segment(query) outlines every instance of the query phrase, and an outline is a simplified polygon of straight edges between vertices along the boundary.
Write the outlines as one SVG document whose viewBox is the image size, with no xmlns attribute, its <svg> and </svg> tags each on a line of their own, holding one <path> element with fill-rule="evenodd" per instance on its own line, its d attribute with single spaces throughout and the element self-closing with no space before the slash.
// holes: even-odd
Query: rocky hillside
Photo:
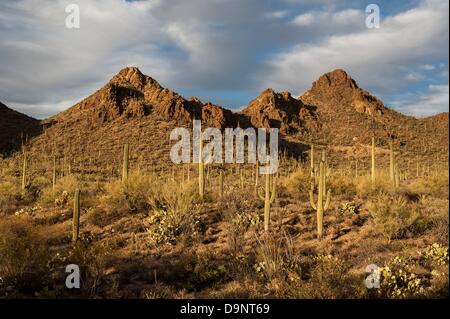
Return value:
<svg viewBox="0 0 450 319">
<path fill-rule="evenodd" d="M 244 117 L 243 122 L 248 122 L 251 126 L 267 128 L 279 128 L 281 133 L 286 135 L 299 133 L 304 134 L 316 127 L 317 118 L 313 109 L 307 106 L 300 100 L 292 97 L 290 93 L 286 91 L 281 93 L 276 93 L 270 88 L 263 91 L 256 99 L 252 100 L 249 104 L 240 114 L 241 117 Z"/>
<path fill-rule="evenodd" d="M 378 144 L 387 145 L 389 139 L 393 138 L 397 149 L 405 154 L 418 154 L 429 155 L 448 154 L 448 113 L 424 120 L 419 119 L 399 113 L 385 106 L 382 101 L 365 90 L 361 89 L 356 83 L 345 71 L 339 69 L 323 75 L 313 83 L 312 87 L 299 98 L 303 103 L 315 109 L 320 122 L 321 130 L 314 138 L 323 139 L 325 143 L 335 145 L 356 147 L 368 144 L 372 135 L 376 135 Z"/>
<path fill-rule="evenodd" d="M 201 119 L 205 124 L 221 128 L 233 121 L 234 116 L 232 112 L 211 103 L 202 104 L 197 98 L 192 98 L 188 101 L 176 93 L 163 87 L 155 80 L 148 76 L 142 74 L 138 68 L 130 67 L 122 70 L 117 74 L 102 88 L 87 98 L 65 111 L 48 120 L 47 123 L 52 124 L 59 122 L 64 123 L 70 123 L 82 121 L 88 121 L 91 127 L 98 127 L 121 118 L 143 118 L 150 115 L 163 120 L 174 120 L 185 123 L 194 118 Z"/>
<path fill-rule="evenodd" d="M 130 143 L 134 165 L 154 166 L 168 160 L 170 146 L 169 135 L 172 128 L 182 125 L 188 126 L 193 118 L 202 119 L 203 126 L 223 127 L 276 127 L 280 129 L 283 145 L 292 149 L 295 154 L 308 148 L 306 144 L 311 142 L 328 144 L 331 151 L 337 150 L 336 159 L 357 154 L 359 149 L 362 156 L 368 156 L 367 146 L 373 133 L 377 138 L 377 143 L 381 150 L 387 146 L 389 138 L 394 138 L 396 148 L 403 156 L 412 158 L 419 154 L 428 158 L 448 157 L 448 113 L 424 119 L 418 119 L 395 112 L 384 105 L 382 101 L 359 87 L 353 79 L 343 70 L 336 70 L 321 76 L 308 91 L 297 99 L 288 92 L 277 93 L 267 88 L 243 110 L 238 114 L 211 103 L 203 103 L 195 97 L 188 100 L 161 85 L 155 80 L 143 74 L 134 66 L 122 70 L 102 88 L 90 96 L 63 112 L 42 122 L 45 132 L 30 142 L 31 150 L 49 157 L 55 152 L 59 158 L 70 158 L 79 165 L 92 162 L 101 163 L 102 168 L 108 166 L 117 167 L 121 160 L 121 150 L 124 143 Z M 5 131 L 14 136 L 20 136 L 20 126 L 11 127 Z M 26 122 L 33 126 L 37 121 L 27 118 Z"/>
<path fill-rule="evenodd" d="M 7 155 L 14 151 L 19 149 L 23 141 L 32 137 L 39 133 L 40 129 L 39 121 L 9 108 L 0 102 L 0 155 Z"/>
</svg>

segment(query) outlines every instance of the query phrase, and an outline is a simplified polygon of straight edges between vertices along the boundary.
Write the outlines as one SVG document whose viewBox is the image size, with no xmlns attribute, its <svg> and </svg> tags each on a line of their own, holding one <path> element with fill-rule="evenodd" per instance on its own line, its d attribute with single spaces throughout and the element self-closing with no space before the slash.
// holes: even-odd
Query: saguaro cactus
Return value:
<svg viewBox="0 0 450 319">
<path fill-rule="evenodd" d="M 394 169 L 394 185 L 397 189 L 400 185 L 400 178 L 401 173 L 399 169 L 398 165 L 396 162 Z"/>
<path fill-rule="evenodd" d="M 223 197 L 224 191 L 224 182 L 223 169 L 220 169 L 219 172 L 219 196 L 222 197 Z"/>
<path fill-rule="evenodd" d="M 314 144 L 311 144 L 310 149 L 310 172 L 311 178 L 314 178 Z"/>
<path fill-rule="evenodd" d="M 257 158 L 255 165 L 255 175 L 254 186 L 255 194 L 256 196 L 258 192 L 259 182 L 259 161 Z"/>
<path fill-rule="evenodd" d="M 322 159 L 320 163 L 319 174 L 318 196 L 317 205 L 314 201 L 314 196 L 312 188 L 309 193 L 310 199 L 310 203 L 313 209 L 315 209 L 317 213 L 317 228 L 318 238 L 321 239 L 323 235 L 323 214 L 329 207 L 331 199 L 331 190 L 328 190 L 326 194 L 326 200 L 324 205 L 324 193 L 325 171 L 325 164 Z"/>
<path fill-rule="evenodd" d="M 201 133 L 200 137 L 199 150 L 199 156 L 198 171 L 199 169 L 198 176 L 198 190 L 200 198 L 203 199 L 204 197 L 205 186 L 204 184 L 205 180 L 204 179 L 204 172 L 205 168 L 203 158 L 203 137 Z"/>
<path fill-rule="evenodd" d="M 392 185 L 395 185 L 395 160 L 393 146 L 393 141 L 392 138 L 389 142 L 390 154 L 390 162 L 389 171 L 390 181 Z"/>
<path fill-rule="evenodd" d="M 126 181 L 128 179 L 129 165 L 129 145 L 127 142 L 124 146 L 123 158 L 122 177 L 122 181 Z"/>
<path fill-rule="evenodd" d="M 376 186 L 375 185 L 376 176 L 375 167 L 375 137 L 372 137 L 371 154 L 371 179 L 372 187 Z"/>
<path fill-rule="evenodd" d="M 239 186 L 242 190 L 244 187 L 244 175 L 242 167 L 240 167 L 239 170 Z"/>
<path fill-rule="evenodd" d="M 79 236 L 79 232 L 80 214 L 80 190 L 76 189 L 74 196 L 73 220 L 72 231 L 72 240 L 74 243 L 78 241 Z"/>
<path fill-rule="evenodd" d="M 53 158 L 53 169 L 52 184 L 52 188 L 54 189 L 56 185 L 56 155 L 54 155 Z"/>
<path fill-rule="evenodd" d="M 22 192 L 24 192 L 26 187 L 27 179 L 26 181 L 27 169 L 27 154 L 25 150 L 23 152 L 23 164 L 22 181 L 22 187 L 21 185 Z"/>
<path fill-rule="evenodd" d="M 258 194 L 260 199 L 264 201 L 264 230 L 267 232 L 269 229 L 270 215 L 270 206 L 273 201 L 274 201 L 276 193 L 276 185 L 275 178 L 270 176 L 272 175 L 267 172 L 266 171 L 265 182 L 265 187 L 260 189 Z"/>
<path fill-rule="evenodd" d="M 420 174 L 420 166 L 419 155 L 416 155 L 416 178 L 419 178 Z"/>
</svg>

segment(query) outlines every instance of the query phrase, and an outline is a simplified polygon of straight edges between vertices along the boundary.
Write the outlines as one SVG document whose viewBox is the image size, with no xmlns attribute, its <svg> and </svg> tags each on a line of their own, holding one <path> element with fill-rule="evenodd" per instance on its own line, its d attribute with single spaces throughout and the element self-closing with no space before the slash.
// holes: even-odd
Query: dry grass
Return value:
<svg viewBox="0 0 450 319">
<path fill-rule="evenodd" d="M 32 219 L 20 217 L 8 217 L 0 220 L 0 294 L 5 295 L 9 290 L 14 294 L 30 293 L 43 288 L 50 276 L 50 271 L 48 264 L 51 259 L 45 239 L 32 223 Z"/>
<path fill-rule="evenodd" d="M 309 205 L 307 195 L 310 185 L 309 168 L 291 163 L 296 169 L 278 178 L 276 199 L 271 208 L 271 236 L 265 236 L 262 229 L 263 203 L 255 196 L 252 175 L 253 166 L 244 167 L 245 182 L 243 189 L 239 185 L 239 179 L 231 169 L 226 170 L 224 197 L 218 198 L 218 174 L 213 168 L 210 173 L 203 202 L 197 195 L 197 171 L 191 168 L 189 182 L 185 170 L 177 167 L 164 169 L 165 173 L 157 172 L 132 171 L 126 183 L 110 176 L 87 173 L 78 173 L 58 179 L 55 189 L 43 178 L 36 174 L 32 181 L 33 186 L 41 190 L 39 199 L 14 197 L 19 191 L 16 179 L 2 179 L 0 186 L 1 209 L 9 208 L 9 212 L 22 207 L 25 212 L 36 206 L 28 218 L 0 219 L 0 238 L 10 238 L 0 248 L 0 264 L 10 270 L 0 273 L 5 287 L 7 282 L 17 296 L 143 298 L 344 298 L 394 297 L 386 293 L 373 294 L 362 285 L 365 267 L 372 262 L 382 266 L 397 256 L 413 256 L 433 242 L 448 246 L 448 182 L 441 173 L 401 182 L 400 188 L 392 188 L 383 170 L 379 169 L 376 187 L 372 187 L 370 177 L 345 175 L 334 170 L 327 180 L 327 187 L 332 190 L 332 205 L 324 214 L 325 237 L 320 242 L 316 236 L 316 213 Z M 440 297 L 448 295 L 448 274 L 438 265 L 428 265 L 411 271 L 429 277 L 427 292 L 421 297 Z M 84 272 L 83 289 L 76 294 L 63 290 L 63 266 L 71 262 L 80 264 Z M 82 190 L 81 232 L 83 240 L 73 248 L 70 243 L 73 192 L 76 187 Z M 26 290 L 27 284 L 18 284 L 30 276 L 35 283 Z M 65 192 L 69 195 L 61 205 L 55 203 Z M 41 253 L 48 264 L 36 260 Z M 34 273 L 30 274 L 29 267 L 38 267 Z M 45 282 L 47 292 L 42 291 Z M 33 247 L 32 252 L 25 247 Z"/>
</svg>

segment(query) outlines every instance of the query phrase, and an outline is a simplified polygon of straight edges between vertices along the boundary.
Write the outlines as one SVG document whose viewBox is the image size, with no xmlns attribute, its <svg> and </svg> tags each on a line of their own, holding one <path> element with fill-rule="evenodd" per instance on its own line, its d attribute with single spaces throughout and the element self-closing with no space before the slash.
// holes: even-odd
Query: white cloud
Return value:
<svg viewBox="0 0 450 319">
<path fill-rule="evenodd" d="M 340 11 L 335 12 L 327 11 L 323 11 L 309 12 L 301 14 L 297 16 L 293 19 L 292 23 L 301 26 L 319 26 L 322 28 L 326 27 L 327 25 L 334 28 L 337 26 L 347 25 L 354 26 L 363 24 L 365 15 L 361 10 L 351 9 L 348 9 Z"/>
<path fill-rule="evenodd" d="M 437 68 L 433 65 L 427 64 L 423 64 L 425 65 L 421 65 L 419 68 L 426 71 L 431 71 L 436 69 Z"/>
<path fill-rule="evenodd" d="M 405 83 L 421 83 L 431 78 L 437 83 L 448 81 L 448 2 L 435 0 L 424 1 L 417 7 L 383 20 L 380 30 L 365 29 L 363 5 L 360 10 L 348 8 L 337 1 L 297 0 L 288 0 L 275 4 L 258 0 L 214 0 L 205 5 L 205 0 L 148 0 L 136 1 L 114 0 L 76 0 L 81 9 L 81 30 L 67 30 L 64 25 L 66 4 L 73 2 L 69 0 L 18 0 L 20 1 L 0 1 L 0 101 L 41 117 L 52 115 L 98 89 L 114 74 L 127 65 L 137 66 L 168 88 L 202 95 L 205 99 L 220 104 L 235 99 L 235 105 L 223 105 L 229 107 L 242 105 L 269 85 L 281 91 L 287 89 L 294 94 L 302 93 L 321 74 L 338 67 L 347 69 L 363 87 L 387 94 L 401 90 Z M 219 92 L 226 92 L 222 98 Z"/>
<path fill-rule="evenodd" d="M 289 11 L 287 10 L 281 10 L 277 11 L 268 12 L 264 15 L 269 19 L 281 19 L 285 17 L 289 14 Z"/>
<path fill-rule="evenodd" d="M 393 103 L 393 106 L 405 113 L 419 117 L 433 115 L 437 113 L 449 111 L 449 85 L 448 84 L 444 85 L 429 85 L 427 92 L 418 94 L 410 94 L 404 99 Z"/>
<path fill-rule="evenodd" d="M 345 68 L 361 85 L 376 91 L 390 92 L 401 89 L 411 69 L 418 65 L 426 64 L 434 59 L 448 57 L 448 1 L 443 1 L 432 0 L 423 2 L 417 7 L 382 20 L 380 29 L 369 29 L 365 28 L 344 34 L 332 35 L 312 43 L 300 43 L 294 46 L 289 50 L 276 55 L 269 61 L 270 69 L 265 73 L 266 85 L 279 89 L 287 88 L 294 92 L 301 92 L 309 88 L 312 81 L 318 78 L 321 74 L 337 68 Z M 329 13 L 310 13 L 316 16 L 312 21 L 326 20 L 323 16 L 329 16 Z M 351 10 L 352 14 L 341 15 L 359 16 Z M 304 23 L 308 22 L 311 18 L 305 18 Z M 324 22 L 317 22 L 318 26 Z M 329 17 L 333 20 L 334 14 Z"/>
</svg>

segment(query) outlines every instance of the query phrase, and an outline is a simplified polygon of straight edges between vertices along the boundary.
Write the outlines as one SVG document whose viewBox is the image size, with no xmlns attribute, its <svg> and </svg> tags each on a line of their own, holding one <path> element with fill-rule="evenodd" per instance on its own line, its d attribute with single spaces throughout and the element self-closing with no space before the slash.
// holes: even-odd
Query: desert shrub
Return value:
<svg viewBox="0 0 450 319">
<path fill-rule="evenodd" d="M 199 233 L 203 232 L 204 228 L 197 214 L 198 208 L 197 202 L 198 198 L 195 187 L 191 183 L 179 184 L 174 181 L 170 181 L 152 190 L 147 194 L 146 201 L 150 209 L 150 215 L 146 221 L 148 226 L 147 229 L 150 244 L 153 245 L 165 243 L 170 244 L 174 244 L 180 235 L 185 235 L 189 238 L 195 238 Z"/>
<path fill-rule="evenodd" d="M 240 252 L 241 252 L 244 245 L 244 240 L 246 231 L 252 226 L 260 225 L 261 220 L 258 214 L 245 211 L 236 211 L 236 214 L 233 216 L 228 214 L 229 217 L 227 225 L 227 236 L 229 248 L 231 253 L 236 256 Z"/>
<path fill-rule="evenodd" d="M 150 209 L 156 209 L 171 210 L 183 213 L 187 212 L 190 209 L 198 202 L 198 196 L 195 182 L 190 182 L 183 184 L 181 184 L 175 181 L 169 181 L 161 185 L 159 185 L 147 193 L 146 202 Z"/>
<path fill-rule="evenodd" d="M 101 198 L 101 202 L 116 209 L 121 210 L 133 211 L 140 210 L 144 210 L 150 208 L 147 199 L 149 193 L 152 189 L 160 187 L 160 185 L 156 185 L 156 181 L 151 176 L 138 173 L 139 172 L 132 172 L 129 176 L 127 180 L 123 181 L 119 180 L 115 180 L 110 182 L 105 185 L 105 193 Z"/>
<path fill-rule="evenodd" d="M 308 191 L 311 186 L 310 174 L 308 170 L 299 169 L 285 177 L 280 178 L 279 188 L 280 195 L 285 195 L 285 194 L 289 195 L 294 198 L 301 198 L 306 199 L 308 195 Z"/>
<path fill-rule="evenodd" d="M 25 293 L 30 294 L 41 290 L 45 285 L 49 275 L 48 263 L 50 259 L 45 239 L 28 218 L 19 217 L 9 217 L 0 220 L 0 291 L 11 291 L 17 294 Z"/>
<path fill-rule="evenodd" d="M 233 255 L 238 254 L 243 246 L 245 233 L 251 226 L 255 226 L 259 224 L 260 218 L 257 212 L 257 208 L 258 204 L 253 193 L 245 192 L 238 192 L 236 193 L 231 193 L 224 196 L 219 203 L 218 211 L 220 212 L 220 218 L 226 222 L 227 238 L 230 251 Z"/>
<path fill-rule="evenodd" d="M 367 198 L 373 196 L 381 194 L 385 194 L 393 191 L 392 187 L 389 182 L 389 178 L 382 174 L 377 174 L 376 177 L 374 186 L 372 186 L 371 180 L 371 176 L 360 176 L 355 180 L 356 191 L 357 195 L 363 198 Z"/>
<path fill-rule="evenodd" d="M 431 219 L 431 221 L 433 233 L 436 237 L 440 244 L 448 244 L 449 240 L 449 216 L 448 211 L 443 214 L 442 214 L 435 216 Z"/>
<path fill-rule="evenodd" d="M 88 234 L 83 234 L 76 244 L 61 252 L 56 254 L 50 262 L 49 264 L 52 270 L 57 272 L 66 267 L 67 265 L 72 264 L 78 265 L 80 269 L 81 279 L 81 288 L 78 293 L 89 297 L 96 296 L 97 290 L 100 284 L 108 263 L 108 258 L 116 247 L 116 243 L 113 241 L 96 241 Z"/>
<path fill-rule="evenodd" d="M 286 296 L 290 298 L 325 299 L 348 298 L 349 296 L 358 294 L 358 287 L 361 286 L 361 282 L 354 279 L 347 274 L 347 268 L 343 260 L 335 256 L 328 254 L 321 254 L 305 258 L 307 259 L 302 262 L 303 273 L 302 274 L 302 280 L 293 282 L 286 288 Z"/>
<path fill-rule="evenodd" d="M 224 281 L 229 280 L 229 272 L 225 263 L 215 259 L 213 255 L 209 253 L 206 254 L 196 254 L 193 260 L 185 266 L 188 276 L 185 287 L 189 290 L 199 290 L 212 285 L 224 282 Z"/>
<path fill-rule="evenodd" d="M 99 208 L 92 207 L 88 209 L 87 208 L 86 217 L 86 218 L 89 223 L 98 227 L 104 227 L 110 223 L 116 216 L 115 211 L 106 211 Z"/>
<path fill-rule="evenodd" d="M 245 192 L 236 192 L 227 194 L 219 201 L 218 210 L 220 212 L 220 216 L 222 220 L 230 221 L 234 218 L 237 213 L 246 213 L 257 210 L 255 209 L 261 204 L 255 197 L 253 193 Z"/>
<path fill-rule="evenodd" d="M 368 209 L 373 219 L 375 226 L 383 235 L 386 238 L 390 241 L 392 239 L 404 237 L 408 231 L 416 232 L 420 231 L 420 223 L 422 219 L 422 215 L 419 211 L 417 204 L 408 202 L 403 196 L 390 197 L 385 195 L 381 195 L 375 200 L 368 203 Z"/>
<path fill-rule="evenodd" d="M 187 291 L 183 290 L 178 291 L 173 287 L 166 284 L 157 282 L 150 286 L 150 287 L 143 290 L 140 295 L 140 298 L 145 299 L 186 299 Z"/>
<path fill-rule="evenodd" d="M 148 225 L 147 230 L 149 242 L 151 245 L 166 244 L 175 244 L 179 236 L 183 234 L 193 238 L 197 237 L 203 230 L 203 226 L 199 218 L 194 214 L 188 214 L 170 209 L 171 210 L 154 210 L 151 216 L 147 218 L 147 223 Z"/>
<path fill-rule="evenodd" d="M 434 263 L 438 265 L 444 265 L 449 263 L 449 248 L 443 246 L 438 243 L 433 243 L 433 244 L 427 247 L 422 253 L 423 258 L 427 261 Z"/>
<path fill-rule="evenodd" d="M 19 183 L 12 180 L 5 180 L 0 182 L 0 210 L 8 207 L 15 206 L 17 203 L 21 198 L 21 192 Z"/>
<path fill-rule="evenodd" d="M 416 274 L 413 269 L 413 261 L 409 258 L 402 258 L 398 256 L 386 262 L 384 266 L 380 268 L 380 288 L 379 292 L 382 296 L 390 298 L 403 298 L 424 296 L 426 292 L 425 290 L 428 285 L 428 283 L 425 277 Z"/>
<path fill-rule="evenodd" d="M 254 271 L 263 278 L 270 281 L 276 279 L 284 281 L 295 281 L 299 279 L 302 271 L 299 255 L 294 251 L 292 239 L 286 233 L 280 238 L 277 236 L 268 236 L 265 234 L 260 238 L 257 237 L 256 262 L 253 266 Z"/>
<path fill-rule="evenodd" d="M 65 176 L 57 180 L 54 189 L 52 185 L 51 185 L 43 189 L 39 198 L 39 202 L 44 205 L 50 205 L 61 206 L 63 207 L 71 204 L 71 200 L 76 189 L 80 187 L 80 183 L 76 177 L 72 175 L 68 176 Z"/>
<path fill-rule="evenodd" d="M 355 179 L 351 176 L 332 175 L 331 177 L 327 178 L 327 187 L 331 190 L 333 195 L 339 195 L 343 196 L 348 199 L 352 199 L 356 194 L 356 190 Z"/>
<path fill-rule="evenodd" d="M 408 187 L 411 191 L 419 194 L 430 195 L 437 197 L 448 197 L 449 193 L 448 194 L 449 184 L 449 177 L 448 172 L 443 171 L 439 174 L 436 173 L 429 176 L 425 176 L 415 180 L 410 183 Z"/>
</svg>

